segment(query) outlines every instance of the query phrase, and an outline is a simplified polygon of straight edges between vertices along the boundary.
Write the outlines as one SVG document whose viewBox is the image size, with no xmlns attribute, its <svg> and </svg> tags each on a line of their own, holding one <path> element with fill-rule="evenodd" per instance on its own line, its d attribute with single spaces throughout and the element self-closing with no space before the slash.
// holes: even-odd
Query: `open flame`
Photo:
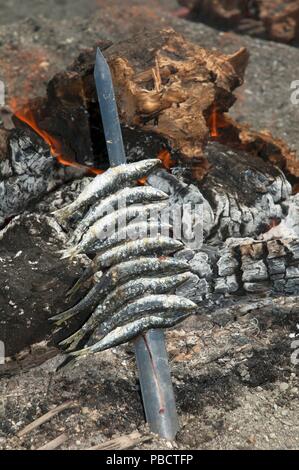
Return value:
<svg viewBox="0 0 299 470">
<path fill-rule="evenodd" d="M 46 131 L 40 128 L 33 113 L 28 104 L 22 105 L 16 98 L 12 98 L 8 104 L 16 117 L 27 125 L 38 135 L 43 139 L 50 148 L 51 153 L 57 160 L 60 164 L 77 168 L 88 172 L 92 174 L 100 174 L 104 172 L 104 170 L 86 166 L 76 162 L 64 155 L 61 142 L 55 137 L 51 135 Z M 161 160 L 164 167 L 168 170 L 175 165 L 175 161 L 168 150 L 164 148 L 158 153 L 157 157 Z M 142 185 L 146 184 L 147 178 L 141 178 L 137 182 Z"/>
<path fill-rule="evenodd" d="M 219 136 L 218 129 L 218 125 L 217 120 L 218 122 L 217 110 L 216 105 L 213 105 L 210 120 L 210 136 L 214 138 L 220 137 Z"/>
<path fill-rule="evenodd" d="M 164 149 L 160 150 L 157 156 L 162 162 L 163 165 L 165 169 L 170 170 L 170 168 L 174 166 L 175 162 L 170 153 L 167 149 Z M 146 177 L 138 179 L 138 183 L 141 185 L 145 185 L 147 182 L 147 177 Z"/>
<path fill-rule="evenodd" d="M 158 154 L 158 158 L 162 161 L 163 166 L 168 170 L 169 170 L 175 165 L 175 161 L 172 156 L 170 152 L 166 149 L 162 149 Z"/>
<path fill-rule="evenodd" d="M 27 106 L 19 107 L 18 100 L 14 98 L 10 100 L 9 104 L 15 116 L 21 121 L 25 123 L 38 135 L 49 145 L 51 153 L 57 160 L 61 164 L 65 166 L 69 166 L 77 168 L 83 170 L 87 171 L 93 174 L 99 174 L 103 172 L 103 170 L 98 169 L 91 167 L 86 166 L 75 162 L 63 154 L 62 146 L 59 140 L 51 135 L 47 132 L 39 127 L 37 123 L 34 114 L 27 104 Z"/>
</svg>

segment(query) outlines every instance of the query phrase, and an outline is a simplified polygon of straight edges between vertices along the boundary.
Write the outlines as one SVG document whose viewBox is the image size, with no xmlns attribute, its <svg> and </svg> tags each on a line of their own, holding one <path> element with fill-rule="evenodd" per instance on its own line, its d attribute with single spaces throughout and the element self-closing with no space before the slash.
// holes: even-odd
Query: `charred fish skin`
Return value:
<svg viewBox="0 0 299 470">
<path fill-rule="evenodd" d="M 169 328 L 173 326 L 187 318 L 192 314 L 189 313 L 177 313 L 172 317 L 164 318 L 157 315 L 152 315 L 144 317 L 117 328 L 93 345 L 84 349 L 69 354 L 69 356 L 74 358 L 87 355 L 91 353 L 97 353 L 114 347 L 127 342 L 146 332 L 150 329 L 157 328 Z"/>
<path fill-rule="evenodd" d="M 103 201 L 92 206 L 82 220 L 78 224 L 70 240 L 70 244 L 78 244 L 86 231 L 96 222 L 112 209 L 114 210 L 127 207 L 134 204 L 143 203 L 147 203 L 161 201 L 168 199 L 168 195 L 162 191 L 147 185 L 142 186 L 138 186 L 131 188 L 127 187 L 113 194 Z"/>
<path fill-rule="evenodd" d="M 183 243 L 172 238 L 160 236 L 161 237 L 151 238 L 149 237 L 139 240 L 130 241 L 115 247 L 108 251 L 101 254 L 97 255 L 93 262 L 93 268 L 95 271 L 103 269 L 115 264 L 118 264 L 130 258 L 135 257 L 154 254 L 158 256 L 171 254 L 178 251 L 184 247 Z"/>
<path fill-rule="evenodd" d="M 90 252 L 90 254 L 96 253 L 99 254 L 109 249 L 119 245 L 124 242 L 134 240 L 138 238 L 142 238 L 158 236 L 162 235 L 171 234 L 173 230 L 173 226 L 169 224 L 164 224 L 159 222 L 138 222 L 136 223 L 134 222 L 129 224 L 118 231 L 115 234 L 103 241 L 96 242 L 93 248 Z"/>
<path fill-rule="evenodd" d="M 125 186 L 129 183 L 137 180 L 146 176 L 156 168 L 162 165 L 160 159 L 150 159 L 109 168 L 106 172 L 95 177 L 93 181 L 86 187 L 74 202 L 53 213 L 54 216 L 61 222 L 68 219 L 77 211 L 83 209 L 94 202 L 103 198 L 112 193 L 116 187 L 120 188 Z"/>
<path fill-rule="evenodd" d="M 171 225 L 162 223 L 158 222 L 144 222 L 130 223 L 126 226 L 121 229 L 116 233 L 103 242 L 99 242 L 99 247 L 96 243 L 94 247 L 98 254 L 111 248 L 119 245 L 126 240 L 134 239 L 148 236 L 152 237 L 157 236 L 164 234 L 170 234 L 173 228 Z M 94 271 L 92 265 L 85 269 L 85 270 L 81 276 L 71 289 L 67 292 L 67 297 L 72 297 L 83 284 L 92 276 Z"/>
<path fill-rule="evenodd" d="M 171 276 L 166 276 L 161 278 L 149 277 L 145 277 L 134 279 L 118 287 L 107 296 L 102 304 L 99 305 L 79 330 L 59 343 L 63 347 L 68 346 L 74 349 L 79 341 L 85 336 L 87 332 L 93 332 L 95 328 L 103 322 L 108 316 L 122 307 L 122 306 L 130 301 L 138 299 L 141 296 L 147 294 L 161 294 L 169 292 L 179 286 L 188 281 L 192 275 L 191 271 Z"/>
<path fill-rule="evenodd" d="M 82 313 L 92 313 L 97 304 L 105 294 L 105 286 L 104 288 L 105 279 L 103 278 L 99 283 L 95 284 L 92 288 L 82 300 L 78 303 L 72 307 L 61 313 L 49 318 L 49 321 L 54 322 L 58 326 L 60 326 L 73 317 Z"/>
<path fill-rule="evenodd" d="M 145 294 L 162 294 L 167 293 L 188 281 L 193 274 L 190 272 L 185 272 L 179 274 L 161 277 L 144 277 L 133 279 L 124 284 L 121 285 L 115 289 L 106 297 L 104 302 L 96 308 L 92 315 L 96 316 L 98 324 L 109 315 L 121 308 L 125 304 L 134 299 L 135 300 Z"/>
<path fill-rule="evenodd" d="M 76 246 L 68 248 L 63 251 L 62 258 L 72 257 L 81 253 L 90 253 L 95 244 L 101 241 L 105 241 L 110 234 L 114 235 L 118 225 L 126 225 L 130 220 L 135 219 L 147 220 L 153 213 L 161 212 L 167 208 L 167 203 L 156 203 L 158 204 L 134 205 L 118 210 L 112 212 L 101 219 L 89 228 L 88 232 L 84 235 L 80 243 Z"/>
<path fill-rule="evenodd" d="M 103 296 L 112 290 L 118 285 L 143 274 L 174 273 L 182 273 L 180 272 L 190 271 L 190 265 L 186 262 L 187 261 L 169 258 L 161 259 L 154 257 L 142 257 L 137 259 L 133 259 L 114 266 L 108 270 L 81 301 L 73 307 L 49 319 L 59 325 L 63 324 L 67 320 L 81 313 L 91 313 Z"/>
<path fill-rule="evenodd" d="M 197 311 L 197 305 L 189 299 L 175 294 L 175 288 L 188 281 L 193 274 L 188 261 L 170 256 L 184 248 L 184 242 L 173 238 L 173 227 L 164 221 L 169 217 L 168 195 L 150 186 L 137 186 L 137 180 L 148 176 L 162 163 L 157 158 L 111 168 L 105 173 L 97 177 L 87 186 L 73 203 L 54 213 L 60 222 L 72 219 L 71 225 L 77 224 L 70 243 L 63 253 L 64 257 L 73 257 L 80 253 L 96 255 L 91 264 L 69 292 L 74 293 L 86 281 L 93 278 L 94 285 L 79 303 L 50 319 L 60 325 L 76 315 L 84 314 L 84 322 L 78 331 L 62 341 L 60 345 L 69 351 L 67 362 L 72 363 L 77 356 L 98 352 L 128 341 L 152 328 L 166 328 L 175 324 Z M 93 334 L 98 328 L 102 339 L 92 345 Z"/>
<path fill-rule="evenodd" d="M 73 295 L 96 271 L 100 271 L 102 266 L 108 266 L 112 264 L 116 264 L 123 260 L 139 256 L 150 255 L 162 256 L 163 255 L 176 253 L 184 247 L 183 243 L 181 241 L 166 237 L 149 238 L 148 239 L 138 240 L 133 242 L 129 242 L 124 245 L 117 246 L 106 253 L 108 254 L 99 253 L 94 259 L 90 266 L 86 268 L 86 269 L 78 280 L 68 293 L 68 295 Z"/>
<path fill-rule="evenodd" d="M 160 295 L 151 295 L 145 296 L 129 304 L 125 307 L 117 312 L 108 320 L 102 325 L 102 330 L 104 334 L 108 334 L 114 329 L 130 321 L 144 315 L 159 313 L 167 317 L 167 311 L 171 316 L 174 312 L 193 313 L 197 310 L 197 306 L 195 303 L 188 299 L 174 295 L 166 295 L 162 294 Z"/>
</svg>

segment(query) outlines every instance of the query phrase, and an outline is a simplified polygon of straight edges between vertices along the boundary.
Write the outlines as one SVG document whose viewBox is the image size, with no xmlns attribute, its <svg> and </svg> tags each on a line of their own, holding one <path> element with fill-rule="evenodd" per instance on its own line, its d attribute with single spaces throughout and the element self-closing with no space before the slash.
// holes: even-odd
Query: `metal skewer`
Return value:
<svg viewBox="0 0 299 470">
<path fill-rule="evenodd" d="M 172 383 L 165 343 L 164 334 L 162 330 L 150 330 L 145 334 L 138 337 L 135 341 L 135 352 L 144 407 L 147 420 L 151 431 L 157 433 L 161 437 L 173 441 L 178 431 L 178 420 Z M 97 49 L 94 75 L 109 158 L 110 166 L 118 166 L 126 163 L 126 157 L 115 97 L 112 79 L 109 67 L 99 48 Z"/>
</svg>

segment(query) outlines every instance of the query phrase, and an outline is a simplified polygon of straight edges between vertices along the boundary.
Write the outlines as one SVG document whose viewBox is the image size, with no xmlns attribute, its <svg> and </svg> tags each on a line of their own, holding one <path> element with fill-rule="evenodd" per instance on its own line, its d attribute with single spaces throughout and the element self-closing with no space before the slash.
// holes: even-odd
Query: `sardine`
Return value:
<svg viewBox="0 0 299 470">
<path fill-rule="evenodd" d="M 178 240 L 175 240 L 171 238 L 160 236 L 162 237 L 148 238 L 126 242 L 113 248 L 104 253 L 100 253 L 95 257 L 90 266 L 87 267 L 75 285 L 69 293 L 73 293 L 93 275 L 96 271 L 100 271 L 103 267 L 107 267 L 113 264 L 117 264 L 124 260 L 139 256 L 152 255 L 160 256 L 174 253 L 180 250 L 184 247 L 183 243 Z"/>
<path fill-rule="evenodd" d="M 124 227 L 118 230 L 110 237 L 103 241 L 96 242 L 93 248 L 89 253 L 91 254 L 95 252 L 97 254 L 105 252 L 105 251 L 123 243 L 127 240 L 128 241 L 150 237 L 156 237 L 161 235 L 168 236 L 173 233 L 173 227 L 169 224 L 165 224 L 158 222 L 134 222 L 134 219 L 130 224 L 130 222 Z"/>
<path fill-rule="evenodd" d="M 146 176 L 155 168 L 161 165 L 160 159 L 150 159 L 132 163 L 120 165 L 116 167 L 111 167 L 104 173 L 95 177 L 93 181 L 87 186 L 84 189 L 77 199 L 72 203 L 54 212 L 54 216 L 60 221 L 63 221 L 71 217 L 73 213 L 105 197 L 113 192 L 115 188 L 119 189 L 125 186 L 130 182 L 135 181 Z"/>
<path fill-rule="evenodd" d="M 78 224 L 70 240 L 70 244 L 78 244 L 84 234 L 88 229 L 90 227 L 101 218 L 113 210 L 119 210 L 134 204 L 141 203 L 145 204 L 148 203 L 168 199 L 168 195 L 161 191 L 150 186 L 146 185 L 144 186 L 140 186 L 125 188 L 111 195 L 99 203 L 97 203 L 91 207 L 83 219 Z"/>
<path fill-rule="evenodd" d="M 142 257 L 137 259 L 133 259 L 114 266 L 107 271 L 80 302 L 71 308 L 55 316 L 50 318 L 50 320 L 56 322 L 58 326 L 62 324 L 67 320 L 80 313 L 92 313 L 102 298 L 116 287 L 124 283 L 141 275 L 157 274 L 162 272 L 165 275 L 172 273 L 178 273 L 190 271 L 190 266 L 186 261 L 172 258 Z"/>
<path fill-rule="evenodd" d="M 176 252 L 183 248 L 184 246 L 182 242 L 169 237 L 160 236 L 156 237 L 148 237 L 131 241 L 126 241 L 121 245 L 111 248 L 103 253 L 99 253 L 94 259 L 92 263 L 92 268 L 94 272 L 110 267 L 112 265 L 120 263 L 133 257 L 137 257 L 147 255 L 165 256 Z"/>
<path fill-rule="evenodd" d="M 175 295 L 170 295 L 163 294 L 159 295 L 147 295 L 129 304 L 114 314 L 106 321 L 102 325 L 101 330 L 104 334 L 108 334 L 114 329 L 141 316 L 151 314 L 164 312 L 164 315 L 167 316 L 167 311 L 171 316 L 175 312 L 189 313 L 193 312 L 194 313 L 198 307 L 194 302 L 186 298 Z"/>
<path fill-rule="evenodd" d="M 99 245 L 101 241 L 105 241 L 108 237 L 116 234 L 119 226 L 125 225 L 133 219 L 139 219 L 140 222 L 148 219 L 152 215 L 160 212 L 167 208 L 167 203 L 158 203 L 154 204 L 140 205 L 134 205 L 118 210 L 114 211 L 110 214 L 107 215 L 91 226 L 78 245 L 73 247 L 70 247 L 62 251 L 62 258 L 72 257 L 80 253 L 84 253 L 87 254 L 93 251 L 95 245 Z"/>
<path fill-rule="evenodd" d="M 155 222 L 139 222 L 135 223 L 134 221 L 118 231 L 113 235 L 106 240 L 95 244 L 94 249 L 98 254 L 120 244 L 129 239 L 129 240 L 148 236 L 153 237 L 161 234 L 164 235 L 168 234 L 169 236 L 172 232 L 173 228 L 170 224 L 161 224 L 159 221 Z M 76 282 L 73 287 L 69 290 L 67 294 L 68 298 L 71 298 L 77 291 L 92 275 L 93 269 L 87 268 Z"/>
<path fill-rule="evenodd" d="M 160 278 L 150 277 L 143 277 L 132 280 L 118 287 L 107 296 L 102 304 L 99 305 L 81 328 L 76 332 L 61 342 L 60 345 L 64 347 L 68 345 L 70 349 L 74 349 L 78 343 L 88 332 L 91 332 L 98 326 L 111 314 L 119 309 L 133 299 L 135 300 L 141 296 L 152 294 L 161 294 L 166 293 L 188 281 L 192 275 L 191 271 L 184 273 Z"/>
<path fill-rule="evenodd" d="M 70 353 L 69 356 L 75 358 L 79 356 L 84 356 L 93 353 L 99 352 L 119 345 L 127 342 L 153 328 L 168 328 L 173 326 L 182 321 L 191 315 L 191 313 L 177 313 L 172 317 L 166 317 L 155 315 L 146 316 L 135 321 L 128 323 L 123 326 L 117 328 L 93 345 L 75 352 Z"/>
</svg>

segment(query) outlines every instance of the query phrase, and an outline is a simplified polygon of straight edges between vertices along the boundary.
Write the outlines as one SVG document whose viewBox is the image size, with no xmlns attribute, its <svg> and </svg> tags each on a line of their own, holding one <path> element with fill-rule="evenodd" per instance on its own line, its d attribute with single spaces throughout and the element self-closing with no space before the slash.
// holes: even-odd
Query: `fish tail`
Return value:
<svg viewBox="0 0 299 470">
<path fill-rule="evenodd" d="M 68 320 L 74 316 L 75 314 L 72 310 L 72 308 L 61 313 L 49 318 L 50 323 L 51 322 L 54 322 L 57 326 L 61 326 L 63 324 Z"/>
<path fill-rule="evenodd" d="M 77 358 L 86 356 L 90 354 L 90 352 L 89 348 L 84 348 L 77 351 L 70 352 L 68 355 L 70 358 L 74 358 L 75 360 Z"/>
<path fill-rule="evenodd" d="M 73 213 L 72 204 L 70 204 L 66 206 L 51 213 L 59 222 L 63 222 L 67 220 L 72 214 Z"/>
<path fill-rule="evenodd" d="M 79 279 L 76 282 L 71 289 L 67 292 L 66 296 L 69 298 L 73 297 L 73 295 L 77 293 L 77 292 L 81 287 L 81 286 L 85 284 L 86 280 L 87 282 L 92 275 L 92 274 L 89 269 L 86 269 Z"/>
<path fill-rule="evenodd" d="M 71 298 L 77 293 L 84 281 L 80 280 L 82 279 L 80 277 L 73 286 L 66 294 L 67 298 Z"/>
<path fill-rule="evenodd" d="M 64 361 L 56 368 L 56 372 L 57 372 L 63 369 L 68 369 L 75 365 L 77 358 L 83 357 L 89 354 L 90 354 L 89 348 L 85 348 L 74 351 L 68 352 L 66 357 Z M 81 347 L 84 346 L 85 337 L 87 335 L 84 335 L 84 337 L 78 342 L 77 346 Z M 88 339 L 90 336 L 90 334 L 88 334 Z"/>
<path fill-rule="evenodd" d="M 83 329 L 79 329 L 78 331 L 66 338 L 59 343 L 59 347 L 60 346 L 67 349 L 65 350 L 75 349 L 79 342 L 83 339 L 86 334 L 87 333 L 81 330 Z"/>
<path fill-rule="evenodd" d="M 69 369 L 70 368 L 75 365 L 76 361 L 75 358 L 67 356 L 67 357 L 56 369 L 56 373 L 60 371 Z"/>
<path fill-rule="evenodd" d="M 71 258 L 71 259 L 75 257 L 76 255 L 80 253 L 80 248 L 79 250 L 78 246 L 72 246 L 74 247 L 67 248 L 63 250 L 60 251 L 61 255 L 62 253 L 61 259 Z"/>
</svg>

